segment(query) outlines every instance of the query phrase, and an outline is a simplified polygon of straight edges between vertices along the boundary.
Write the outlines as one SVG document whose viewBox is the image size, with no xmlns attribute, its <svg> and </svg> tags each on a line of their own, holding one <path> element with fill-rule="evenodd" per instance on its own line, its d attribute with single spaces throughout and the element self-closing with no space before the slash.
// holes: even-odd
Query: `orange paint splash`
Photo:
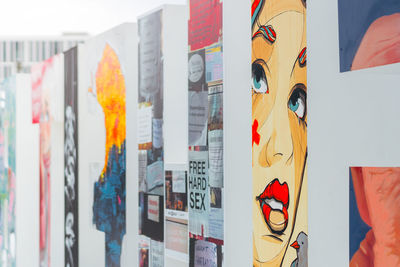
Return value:
<svg viewBox="0 0 400 267">
<path fill-rule="evenodd" d="M 125 81 L 117 55 L 113 49 L 107 44 L 104 49 L 102 58 L 98 66 L 96 74 L 96 93 L 98 102 L 102 107 L 105 117 L 106 139 L 106 147 L 105 164 L 101 176 L 102 179 L 106 171 L 109 153 L 114 145 L 120 149 L 126 137 L 126 106 L 125 93 L 126 95 Z"/>
</svg>

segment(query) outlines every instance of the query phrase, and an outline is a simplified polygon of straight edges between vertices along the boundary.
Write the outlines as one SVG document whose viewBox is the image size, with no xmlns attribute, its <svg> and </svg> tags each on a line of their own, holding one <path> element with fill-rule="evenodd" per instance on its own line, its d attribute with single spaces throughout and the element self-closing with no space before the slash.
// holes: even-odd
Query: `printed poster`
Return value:
<svg viewBox="0 0 400 267">
<path fill-rule="evenodd" d="M 151 247 L 150 251 L 151 257 L 151 266 L 154 267 L 164 267 L 164 244 L 165 243 L 152 240 L 151 241 Z"/>
<path fill-rule="evenodd" d="M 163 147 L 163 119 L 158 119 L 154 118 L 152 121 L 153 138 L 152 136 L 153 147 L 158 149 Z"/>
<path fill-rule="evenodd" d="M 400 2 L 393 0 L 338 0 L 339 38 L 340 71 L 344 72 L 396 63 L 400 62 L 399 44 L 398 37 L 400 33 L 400 29 L 398 26 L 400 22 Z"/>
<path fill-rule="evenodd" d="M 400 258 L 400 251 L 394 249 L 400 241 L 400 236 L 397 234 L 400 230 L 400 223 L 398 219 L 400 215 L 400 211 L 398 207 L 400 206 L 400 167 L 350 167 L 349 192 L 349 267 L 366 266 L 398 266 Z"/>
<path fill-rule="evenodd" d="M 205 49 L 206 74 L 206 82 L 209 83 L 220 81 L 223 79 L 223 57 L 222 46 L 223 45 L 219 44 Z"/>
<path fill-rule="evenodd" d="M 190 91 L 206 91 L 207 89 L 206 78 L 205 80 L 206 74 L 205 76 L 206 71 L 205 50 L 203 49 L 189 54 L 188 67 L 189 92 Z"/>
<path fill-rule="evenodd" d="M 223 130 L 215 130 L 208 133 L 209 155 L 209 182 L 211 187 L 216 187 L 223 188 Z"/>
<path fill-rule="evenodd" d="M 208 113 L 208 125 L 209 131 L 215 130 L 218 129 L 223 129 L 223 85 L 221 84 L 217 84 L 209 87 L 208 98 L 208 106 L 209 104 Z"/>
<path fill-rule="evenodd" d="M 223 203 L 223 189 L 218 187 L 210 187 L 210 201 L 209 224 L 209 237 L 220 240 L 223 244 L 224 236 L 224 219 L 223 215 L 224 210 Z"/>
<path fill-rule="evenodd" d="M 148 191 L 150 194 L 150 192 L 154 194 L 163 195 L 163 190 L 164 180 L 163 182 L 164 176 L 164 168 L 163 161 L 157 161 L 147 166 L 146 175 L 147 176 L 146 181 L 148 187 Z"/>
<path fill-rule="evenodd" d="M 142 105 L 138 110 L 138 122 L 137 135 L 138 143 L 139 145 L 144 144 L 151 143 L 152 141 L 152 108 L 151 104 L 146 106 Z"/>
<path fill-rule="evenodd" d="M 186 193 L 186 172 L 184 171 L 173 171 L 172 176 L 172 192 L 175 193 Z"/>
<path fill-rule="evenodd" d="M 193 253 L 193 257 L 190 258 L 190 262 L 189 267 L 222 267 L 221 251 L 221 247 L 211 242 L 200 240 L 190 239 L 192 249 L 194 250 L 190 252 Z"/>
<path fill-rule="evenodd" d="M 210 208 L 208 166 L 208 151 L 189 151 L 189 168 L 188 177 L 189 199 L 189 231 L 192 235 L 201 236 L 208 236 L 209 228 L 208 220 Z"/>
<path fill-rule="evenodd" d="M 160 197 L 156 195 L 149 195 L 148 198 L 148 216 L 147 214 L 148 219 L 153 221 L 156 222 L 160 222 L 159 199 Z"/>
<path fill-rule="evenodd" d="M 162 59 L 162 43 L 161 39 L 162 21 L 162 11 L 158 11 L 143 17 L 138 20 L 138 27 L 140 39 L 139 46 L 139 102 L 151 101 L 154 96 L 161 91 L 163 82 L 162 77 L 163 64 Z"/>
<path fill-rule="evenodd" d="M 139 236 L 139 267 L 147 267 L 151 266 L 150 263 L 150 239 L 144 236 Z"/>
<path fill-rule="evenodd" d="M 166 233 L 165 242 L 166 249 L 170 250 L 184 254 L 188 254 L 188 227 L 187 222 L 186 220 L 182 220 L 171 218 L 167 218 L 165 226 L 166 228 L 165 235 Z"/>
<path fill-rule="evenodd" d="M 207 138 L 207 131 L 208 109 L 208 91 L 193 92 L 195 91 L 189 91 L 189 115 L 188 119 L 189 125 L 189 146 L 206 146 Z"/>
<path fill-rule="evenodd" d="M 164 198 L 163 196 L 145 193 L 139 193 L 139 211 L 141 216 L 141 220 L 140 225 L 141 223 L 140 233 L 145 236 L 150 238 L 150 239 L 158 241 L 163 242 L 164 238 Z M 143 201 L 141 198 L 143 194 Z"/>
<path fill-rule="evenodd" d="M 211 45 L 218 42 L 222 35 L 222 1 L 218 0 L 190 0 L 189 11 L 190 9 L 190 16 L 188 24 L 189 29 L 188 33 L 189 33 L 188 37 L 189 49 L 192 51 Z"/>
<path fill-rule="evenodd" d="M 167 215 L 178 218 L 187 218 L 187 213 L 188 209 L 187 204 L 187 176 L 186 171 L 179 171 L 175 170 L 173 171 L 165 171 L 165 189 L 166 209 Z"/>
<path fill-rule="evenodd" d="M 165 239 L 166 255 L 168 252 L 168 257 L 178 260 L 185 261 L 187 257 L 189 244 L 188 241 L 188 221 L 187 192 L 187 172 L 182 170 L 165 171 L 165 192 L 166 206 L 165 229 Z"/>
<path fill-rule="evenodd" d="M 139 150 L 138 160 L 139 160 L 138 164 L 139 176 L 139 192 L 148 192 L 147 179 L 146 180 L 147 174 L 147 151 L 143 150 Z"/>
</svg>

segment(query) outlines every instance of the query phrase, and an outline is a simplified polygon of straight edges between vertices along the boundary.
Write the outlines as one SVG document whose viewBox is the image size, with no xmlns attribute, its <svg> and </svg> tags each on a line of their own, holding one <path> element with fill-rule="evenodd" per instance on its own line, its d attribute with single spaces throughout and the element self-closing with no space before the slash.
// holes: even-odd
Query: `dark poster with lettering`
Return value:
<svg viewBox="0 0 400 267">
<path fill-rule="evenodd" d="M 65 52 L 64 63 L 64 81 L 65 91 L 64 138 L 64 171 L 65 183 L 64 187 L 65 197 L 65 267 L 74 267 L 78 266 L 78 178 L 78 146 L 77 139 L 78 141 L 77 100 L 77 48 L 75 47 Z"/>
</svg>

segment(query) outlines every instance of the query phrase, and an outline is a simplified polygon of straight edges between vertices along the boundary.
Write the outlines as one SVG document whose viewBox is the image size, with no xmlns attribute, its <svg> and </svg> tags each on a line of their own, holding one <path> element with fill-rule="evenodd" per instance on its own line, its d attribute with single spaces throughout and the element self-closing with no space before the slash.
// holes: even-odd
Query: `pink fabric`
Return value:
<svg viewBox="0 0 400 267">
<path fill-rule="evenodd" d="M 360 245 L 360 249 L 356 252 L 351 260 L 350 267 L 365 266 L 385 267 L 390 266 L 400 266 L 400 249 L 399 245 L 400 239 L 400 168 L 352 168 L 352 174 L 358 209 L 363 220 L 372 228 L 367 234 L 365 238 Z"/>
</svg>

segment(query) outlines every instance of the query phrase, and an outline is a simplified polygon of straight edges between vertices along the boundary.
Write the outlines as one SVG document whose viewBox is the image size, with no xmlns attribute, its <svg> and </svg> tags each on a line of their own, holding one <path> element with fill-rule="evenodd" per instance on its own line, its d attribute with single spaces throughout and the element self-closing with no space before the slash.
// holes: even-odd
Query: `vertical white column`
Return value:
<svg viewBox="0 0 400 267">
<path fill-rule="evenodd" d="M 30 75 L 22 74 L 16 75 L 16 259 L 16 267 L 26 267 L 24 266 L 38 267 L 39 263 L 39 124 L 32 124 L 31 93 L 31 82 Z"/>
<path fill-rule="evenodd" d="M 163 70 L 164 74 L 164 125 L 163 129 L 164 133 L 164 164 L 187 164 L 188 136 L 188 101 L 187 60 L 188 54 L 187 41 L 188 35 L 187 23 L 188 6 L 184 5 L 165 5 L 163 8 L 163 50 L 164 66 Z"/>
<path fill-rule="evenodd" d="M 251 105 L 251 89 L 250 85 L 251 77 L 251 16 L 251 0 L 245 1 L 223 1 L 223 40 L 224 56 L 223 60 L 224 72 L 223 116 L 224 126 L 224 166 L 225 206 L 224 267 L 237 266 L 245 267 L 252 266 L 252 192 L 251 116 L 252 112 Z"/>
<path fill-rule="evenodd" d="M 137 134 L 137 118 L 138 74 L 138 36 L 137 24 L 130 23 L 125 25 L 125 34 L 129 37 L 124 44 L 126 59 L 126 96 L 126 234 L 122 245 L 121 266 L 125 267 L 132 266 L 138 266 L 138 193 L 138 157 Z"/>
<path fill-rule="evenodd" d="M 64 184 L 64 59 L 63 53 L 60 55 L 54 56 L 53 71 L 51 79 L 53 80 L 53 88 L 51 88 L 53 94 L 55 95 L 49 100 L 54 102 L 50 104 L 50 109 L 53 116 L 51 126 L 51 147 L 50 178 L 50 262 L 50 266 L 52 267 L 64 265 Z"/>
<path fill-rule="evenodd" d="M 188 5 L 167 5 L 163 7 L 163 38 L 164 76 L 164 158 L 164 174 L 166 170 L 177 170 L 182 171 L 187 170 L 188 154 L 188 87 L 187 72 L 188 50 L 187 46 L 188 40 Z M 178 253 L 172 253 L 166 249 L 167 243 L 167 224 L 164 217 L 164 267 L 187 267 L 189 263 L 189 258 L 185 259 L 179 256 Z M 164 208 L 164 216 L 166 216 L 166 211 Z M 164 193 L 164 203 L 166 203 L 165 197 Z M 186 237 L 188 240 L 188 232 Z M 189 247 L 187 252 L 189 254 Z"/>
<path fill-rule="evenodd" d="M 92 76 L 89 75 L 87 54 L 91 52 L 86 44 L 78 46 L 78 140 L 78 188 L 79 186 L 78 194 L 79 242 L 79 266 L 96 266 L 100 267 L 105 266 L 105 240 L 104 233 L 96 230 L 92 222 L 92 210 L 94 182 L 90 176 L 90 163 L 97 163 L 104 159 L 104 147 L 99 147 L 99 144 L 105 144 L 105 131 L 99 125 L 104 124 L 104 118 L 93 118 L 89 111 L 88 89 L 95 80 L 91 80 L 91 77 L 95 75 L 95 70 L 93 70 Z"/>
</svg>

